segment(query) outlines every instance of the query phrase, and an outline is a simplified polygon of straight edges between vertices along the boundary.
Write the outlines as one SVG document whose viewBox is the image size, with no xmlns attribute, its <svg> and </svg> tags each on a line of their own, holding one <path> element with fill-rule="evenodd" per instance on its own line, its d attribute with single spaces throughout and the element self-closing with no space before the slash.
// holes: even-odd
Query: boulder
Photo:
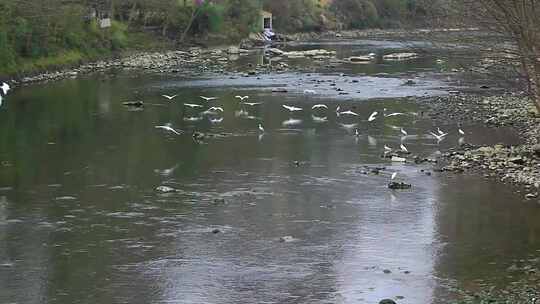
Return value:
<svg viewBox="0 0 540 304">
<path fill-rule="evenodd" d="M 411 184 L 407 184 L 403 182 L 391 182 L 388 184 L 388 188 L 394 190 L 400 190 L 413 188 Z"/>
<path fill-rule="evenodd" d="M 227 52 L 230 54 L 231 54 L 235 55 L 240 53 L 240 49 L 238 47 L 232 46 L 228 48 Z"/>
<path fill-rule="evenodd" d="M 394 53 L 386 55 L 383 56 L 383 59 L 386 60 L 395 60 L 397 61 L 414 59 L 418 57 L 418 54 L 416 53 L 411 52 L 407 53 Z"/>
<path fill-rule="evenodd" d="M 173 188 L 166 186 L 160 186 L 155 189 L 157 192 L 164 193 L 168 193 L 177 192 L 177 190 Z"/>
</svg>

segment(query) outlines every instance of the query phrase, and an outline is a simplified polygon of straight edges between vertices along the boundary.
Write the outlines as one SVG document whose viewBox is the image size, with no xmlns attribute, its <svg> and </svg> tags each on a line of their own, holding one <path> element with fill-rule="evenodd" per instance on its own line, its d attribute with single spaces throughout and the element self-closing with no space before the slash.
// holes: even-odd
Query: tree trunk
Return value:
<svg viewBox="0 0 540 304">
<path fill-rule="evenodd" d="M 536 58 L 535 59 L 533 64 L 534 68 L 533 70 L 534 74 L 529 76 L 531 88 L 531 96 L 534 100 L 537 108 L 540 113 L 540 56 Z"/>
<path fill-rule="evenodd" d="M 180 39 L 180 43 L 183 43 L 185 39 L 186 36 L 191 28 L 191 27 L 195 20 L 198 14 L 199 9 L 197 8 L 196 7 L 193 11 L 189 22 Z"/>
</svg>

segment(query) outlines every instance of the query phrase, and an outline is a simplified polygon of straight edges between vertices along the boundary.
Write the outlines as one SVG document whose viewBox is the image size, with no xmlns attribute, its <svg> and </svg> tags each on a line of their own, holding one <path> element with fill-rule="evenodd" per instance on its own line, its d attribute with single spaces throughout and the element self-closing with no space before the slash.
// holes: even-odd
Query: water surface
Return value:
<svg viewBox="0 0 540 304">
<path fill-rule="evenodd" d="M 420 96 L 446 94 L 454 85 L 437 76 L 436 62 L 423 58 L 419 62 L 397 63 L 374 63 L 365 69 L 384 71 L 385 75 L 356 71 L 360 67 L 345 67 L 347 75 L 340 71 L 291 72 L 249 77 L 204 75 L 197 79 L 139 74 L 100 75 L 16 89 L 0 110 L 0 303 L 336 303 L 375 303 L 384 298 L 394 298 L 400 303 L 435 303 L 455 297 L 453 287 L 474 287 L 480 281 L 503 282 L 509 279 L 502 275 L 512 259 L 526 258 L 540 249 L 539 207 L 525 202 L 516 190 L 477 176 L 437 174 L 425 175 L 433 166 L 392 163 L 381 157 L 385 145 L 396 148 L 402 143 L 417 155 L 434 158 L 440 151 L 459 144 L 456 125 L 436 126 L 422 114 L 422 108 L 413 101 Z M 467 125 L 465 140 L 476 144 L 517 143 L 517 136 L 509 130 Z M 183 107 L 184 102 L 224 107 L 223 115 L 200 115 L 200 111 Z M 387 184 L 395 171 L 399 179 L 413 184 L 413 190 L 389 191 Z M 178 137 L 153 128 L 168 122 L 187 133 Z M 426 135 L 439 127 L 451 134 L 441 143 Z M 146 101 L 142 111 L 126 108 L 121 102 L 138 99 Z M 193 130 L 215 135 L 197 144 L 190 135 Z M 335 117 L 335 107 L 360 113 L 358 117 Z M 249 95 L 258 106 L 240 105 L 234 95 Z M 380 53 L 393 50 L 382 41 L 371 43 Z M 302 107 L 306 110 L 292 114 L 282 108 L 283 104 Z M 404 112 L 405 116 L 382 118 L 383 108 L 390 112 Z M 165 194 L 154 191 L 161 184 L 179 191 Z M 311 111 L 312 104 L 328 104 L 329 111 Z M 220 97 L 209 105 L 200 100 L 200 95 Z M 371 124 L 365 120 L 375 110 L 381 117 Z M 171 103 L 160 94 L 181 94 Z M 317 90 L 317 95 L 303 95 L 304 88 Z M 376 175 L 369 173 L 374 166 L 386 168 Z M 272 93 L 275 87 L 287 88 L 288 93 Z M 410 87 L 402 84 L 412 77 L 417 81 Z M 403 139 L 399 128 L 404 128 L 410 135 Z M 340 95 L 331 84 L 349 94 Z M 258 132 L 258 124 L 264 125 L 265 133 Z"/>
</svg>

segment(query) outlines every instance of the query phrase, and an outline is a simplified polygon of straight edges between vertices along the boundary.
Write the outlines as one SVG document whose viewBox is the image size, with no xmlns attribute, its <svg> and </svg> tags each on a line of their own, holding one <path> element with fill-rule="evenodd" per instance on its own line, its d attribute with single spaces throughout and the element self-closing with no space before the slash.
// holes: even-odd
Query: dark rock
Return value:
<svg viewBox="0 0 540 304">
<path fill-rule="evenodd" d="M 411 184 L 407 184 L 403 182 L 392 182 L 388 184 L 388 188 L 393 190 L 408 189 L 412 188 L 412 186 Z"/>
<path fill-rule="evenodd" d="M 379 304 L 396 304 L 396 302 L 390 299 L 384 299 L 380 301 Z"/>
<path fill-rule="evenodd" d="M 213 234 L 217 234 L 221 232 L 220 230 L 216 228 L 217 229 L 213 229 L 212 232 Z"/>
<path fill-rule="evenodd" d="M 391 272 L 389 269 L 385 269 L 384 271 L 383 269 L 383 273 L 388 274 L 392 273 Z"/>
<path fill-rule="evenodd" d="M 144 105 L 143 101 L 127 101 L 129 102 L 125 102 L 121 103 L 125 106 L 134 107 L 143 107 Z"/>
<path fill-rule="evenodd" d="M 216 198 L 213 200 L 214 204 L 225 204 L 226 202 L 224 198 Z"/>
</svg>

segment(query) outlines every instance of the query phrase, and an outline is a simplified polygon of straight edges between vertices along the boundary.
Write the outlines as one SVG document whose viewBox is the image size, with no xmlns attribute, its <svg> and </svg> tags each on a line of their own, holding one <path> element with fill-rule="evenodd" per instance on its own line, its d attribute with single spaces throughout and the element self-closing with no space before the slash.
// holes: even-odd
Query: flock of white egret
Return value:
<svg viewBox="0 0 540 304">
<path fill-rule="evenodd" d="M 328 121 L 328 115 L 331 111 L 329 106 L 325 104 L 316 104 L 308 108 L 301 107 L 292 105 L 282 104 L 281 107 L 292 115 L 298 112 L 312 111 L 312 117 L 315 122 L 322 123 Z M 221 106 L 210 104 L 210 102 L 219 100 L 219 97 L 198 96 L 207 104 L 195 103 L 183 103 L 184 107 L 194 110 L 200 109 L 200 114 L 209 116 L 222 114 L 225 110 Z M 416 116 L 418 113 L 389 112 L 385 107 L 382 112 L 374 111 L 365 120 L 368 124 L 375 121 L 381 116 L 385 117 L 408 116 Z M 400 151 L 408 153 L 409 151 L 403 142 L 403 138 L 407 138 L 410 134 L 401 126 L 399 130 L 403 137 L 399 149 L 394 149 L 385 145 L 384 150 L 385 154 L 396 151 Z M 334 112 L 337 118 L 344 117 L 348 117 L 355 118 L 361 115 L 351 109 L 343 110 L 341 106 L 337 106 Z M 248 102 L 250 96 L 246 96 L 236 95 L 235 97 L 241 105 L 253 107 L 263 104 L 260 102 Z M 426 135 L 437 140 L 437 143 L 441 142 L 449 133 L 437 128 L 437 130 Z M 175 129 L 169 124 L 155 127 L 172 133 L 176 135 L 184 134 L 184 131 Z M 351 124 L 340 124 L 346 129 L 352 131 L 354 128 L 354 136 L 358 137 L 361 136 L 356 123 Z M 263 136 L 266 132 L 262 123 L 258 123 L 258 132 Z M 193 132 L 193 139 L 203 139 L 205 134 Z M 223 121 L 222 117 L 214 117 L 209 120 L 213 123 L 219 123 Z M 180 95 L 161 95 L 168 100 L 172 101 Z M 200 121 L 201 116 L 183 118 L 187 121 Z M 286 125 L 293 125 L 295 121 L 302 121 L 292 118 L 283 123 Z M 462 129 L 458 127 L 457 131 L 462 138 L 465 134 Z M 248 111 L 242 110 L 235 113 L 241 115 L 247 115 Z"/>
<path fill-rule="evenodd" d="M 321 103 L 305 108 L 298 106 L 283 104 L 281 106 L 283 110 L 288 112 L 292 117 L 296 113 L 300 113 L 306 111 L 311 111 L 314 121 L 320 123 L 327 122 L 329 113 L 334 113 L 338 119 L 347 117 L 354 118 L 362 116 L 354 111 L 354 107 L 351 109 L 342 109 L 341 106 L 337 106 L 334 112 L 331 111 L 329 106 Z M 183 106 L 192 110 L 198 110 L 201 115 L 218 115 L 224 112 L 223 107 L 209 103 L 220 99 L 217 97 L 198 96 L 207 104 L 195 103 L 183 103 Z M 410 112 L 406 113 L 398 112 L 389 112 L 385 107 L 382 112 L 375 111 L 370 114 L 364 121 L 369 124 L 374 122 L 381 116 L 387 118 L 401 116 L 417 116 L 419 113 Z M 405 145 L 403 139 L 410 136 L 408 132 L 402 127 L 397 127 L 402 136 L 401 144 L 397 150 L 384 144 L 384 155 L 395 152 L 398 153 L 409 153 L 408 149 Z M 439 144 L 449 133 L 442 130 L 438 127 L 436 131 L 430 132 L 426 135 L 436 139 Z M 241 105 L 253 107 L 263 104 L 260 102 L 248 102 L 250 96 L 244 96 L 236 95 L 235 97 Z M 173 128 L 170 124 L 154 127 L 176 135 L 181 135 L 186 132 Z M 348 125 L 342 124 L 343 127 L 351 131 L 355 129 L 353 134 L 356 138 L 361 136 L 356 122 Z M 205 139 L 205 134 L 194 131 L 192 135 L 195 142 L 199 143 Z M 259 139 L 267 132 L 261 122 L 258 125 Z M 180 95 L 161 95 L 168 100 L 172 101 Z M 457 132 L 461 137 L 460 141 L 466 133 L 458 125 Z M 391 160 L 404 161 L 404 158 L 393 156 Z M 224 119 L 222 118 L 212 118 L 212 122 L 220 122 Z M 297 119 L 291 118 L 286 122 L 293 124 L 291 121 L 302 121 Z M 391 174 L 391 181 L 396 179 L 397 173 Z M 199 120 L 201 116 L 193 118 L 187 118 L 188 122 L 195 119 Z M 236 113 L 249 114 L 244 109 Z"/>
</svg>

